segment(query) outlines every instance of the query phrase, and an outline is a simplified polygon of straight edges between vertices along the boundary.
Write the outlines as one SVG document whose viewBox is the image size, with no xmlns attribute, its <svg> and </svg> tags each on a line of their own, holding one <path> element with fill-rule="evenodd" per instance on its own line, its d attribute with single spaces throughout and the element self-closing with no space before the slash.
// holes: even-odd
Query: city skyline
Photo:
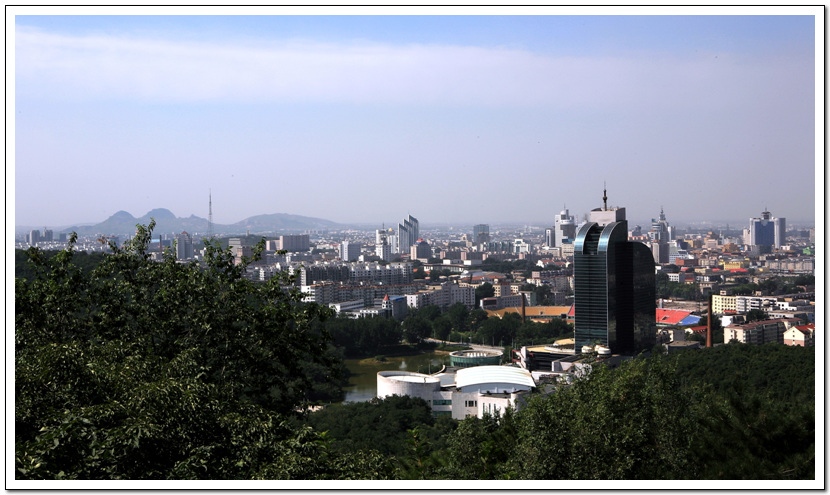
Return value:
<svg viewBox="0 0 830 495">
<path fill-rule="evenodd" d="M 14 208 L 16 225 L 66 225 L 101 222 L 121 209 L 138 217 L 155 208 L 169 208 L 178 217 L 208 217 L 208 191 L 213 195 L 215 224 L 230 224 L 255 215 L 283 212 L 351 224 L 395 221 L 409 212 L 426 223 L 551 224 L 564 204 L 578 219 L 596 205 L 604 181 L 608 186 L 610 204 L 625 206 L 632 220 L 656 217 L 661 206 L 673 223 L 732 217 L 747 222 L 765 209 L 794 221 L 818 221 L 816 205 L 816 120 L 816 9 L 765 9 L 766 13 L 799 13 L 803 16 L 570 15 L 492 16 L 50 16 L 26 15 L 15 17 Z M 28 8 L 16 12 L 39 13 L 49 9 Z M 567 9 L 533 10 L 557 15 Z"/>
</svg>

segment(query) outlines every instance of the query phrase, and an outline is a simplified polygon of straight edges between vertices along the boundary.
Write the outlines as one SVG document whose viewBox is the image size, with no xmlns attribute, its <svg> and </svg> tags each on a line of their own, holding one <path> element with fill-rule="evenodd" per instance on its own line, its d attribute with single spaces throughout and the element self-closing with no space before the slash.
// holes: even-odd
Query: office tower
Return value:
<svg viewBox="0 0 830 495">
<path fill-rule="evenodd" d="M 774 218 L 773 221 L 774 225 L 774 229 L 775 247 L 780 248 L 786 244 L 786 218 Z"/>
<path fill-rule="evenodd" d="M 426 260 L 432 257 L 432 250 L 429 244 L 423 239 L 419 239 L 417 243 L 410 248 L 410 257 L 412 260 L 417 259 L 422 259 Z"/>
<path fill-rule="evenodd" d="M 545 240 L 544 244 L 549 247 L 555 247 L 555 228 L 551 227 L 545 229 Z"/>
<path fill-rule="evenodd" d="M 489 224 L 478 224 L 473 227 L 473 233 L 472 242 L 477 245 L 485 244 L 490 241 L 489 228 Z"/>
<path fill-rule="evenodd" d="M 191 235 L 184 231 L 176 237 L 176 258 L 179 260 L 184 260 L 193 258 L 194 254 L 192 239 Z"/>
<path fill-rule="evenodd" d="M 584 346 L 603 345 L 611 348 L 612 353 L 631 354 L 651 349 L 655 342 L 655 285 L 654 260 L 651 250 L 642 243 L 628 241 L 628 229 L 624 208 L 607 208 L 607 196 L 603 195 L 603 207 L 591 210 L 589 221 L 580 227 L 576 235 L 574 250 L 574 281 L 575 345 L 578 352 Z"/>
<path fill-rule="evenodd" d="M 674 236 L 674 228 L 667 222 L 665 214 L 661 206 L 660 217 L 656 220 L 652 218 L 651 230 L 647 232 L 652 244 L 652 251 L 655 262 L 660 263 L 667 263 L 669 260 L 669 251 L 668 242 L 672 240 Z"/>
<path fill-rule="evenodd" d="M 405 253 L 409 251 L 410 247 L 414 245 L 419 238 L 419 221 L 410 214 L 403 222 L 398 224 L 398 253 Z"/>
<path fill-rule="evenodd" d="M 667 242 L 673 239 L 673 229 L 666 220 L 666 217 L 662 207 L 658 220 L 652 219 L 652 225 L 651 229 L 648 233 L 649 238 L 653 241 L 663 242 Z"/>
<path fill-rule="evenodd" d="M 569 210 L 566 208 L 559 213 L 555 218 L 554 233 L 553 240 L 554 244 L 550 244 L 551 247 L 561 247 L 564 241 L 570 239 L 574 239 L 576 234 L 576 224 L 573 216 L 569 215 Z"/>
<path fill-rule="evenodd" d="M 779 248 L 786 243 L 785 237 L 786 227 L 786 222 L 785 218 L 778 218 L 772 217 L 770 212 L 765 210 L 760 218 L 750 218 L 749 235 L 749 246 L 759 246 L 761 252 L 769 252 L 772 247 Z"/>
<path fill-rule="evenodd" d="M 360 257 L 362 246 L 362 244 L 357 242 L 351 241 L 343 241 L 341 244 L 341 249 L 340 256 L 343 261 L 356 261 Z"/>
<path fill-rule="evenodd" d="M 46 242 L 52 242 L 53 240 L 53 231 L 49 230 L 44 227 L 43 234 L 43 238 L 42 240 Z"/>
<path fill-rule="evenodd" d="M 32 246 L 36 245 L 41 240 L 40 237 L 40 231 L 38 230 L 31 230 L 27 236 L 27 242 Z"/>
</svg>

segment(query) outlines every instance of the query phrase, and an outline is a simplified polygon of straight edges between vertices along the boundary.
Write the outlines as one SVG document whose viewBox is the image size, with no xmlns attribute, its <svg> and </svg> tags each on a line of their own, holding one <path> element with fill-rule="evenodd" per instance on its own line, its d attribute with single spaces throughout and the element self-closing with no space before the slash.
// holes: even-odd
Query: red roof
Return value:
<svg viewBox="0 0 830 495">
<path fill-rule="evenodd" d="M 684 318 L 688 317 L 691 313 L 690 311 L 677 310 L 657 308 L 656 311 L 656 323 L 671 325 L 678 325 Z"/>
<path fill-rule="evenodd" d="M 567 314 L 567 317 L 571 318 L 575 317 L 575 306 L 573 305 L 572 304 Z"/>
</svg>

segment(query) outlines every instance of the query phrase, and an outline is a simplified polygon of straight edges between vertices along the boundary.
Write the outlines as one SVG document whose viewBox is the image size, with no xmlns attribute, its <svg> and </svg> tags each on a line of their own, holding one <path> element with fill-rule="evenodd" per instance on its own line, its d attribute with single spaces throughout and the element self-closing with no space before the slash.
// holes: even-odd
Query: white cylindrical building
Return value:
<svg viewBox="0 0 830 495">
<path fill-rule="evenodd" d="M 431 375 L 402 371 L 382 371 L 377 373 L 377 398 L 383 398 L 394 395 L 416 397 L 421 398 L 431 404 L 433 397 L 433 393 L 440 391 L 441 386 L 439 378 Z"/>
</svg>

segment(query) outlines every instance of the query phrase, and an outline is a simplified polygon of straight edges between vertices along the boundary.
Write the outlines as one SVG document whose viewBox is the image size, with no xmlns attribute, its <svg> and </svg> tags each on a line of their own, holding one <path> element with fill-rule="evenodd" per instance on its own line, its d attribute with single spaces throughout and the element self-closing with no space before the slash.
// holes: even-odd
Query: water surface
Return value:
<svg viewBox="0 0 830 495">
<path fill-rule="evenodd" d="M 343 388 L 346 394 L 344 402 L 351 402 L 366 401 L 376 396 L 377 373 L 382 371 L 398 370 L 425 373 L 433 373 L 439 371 L 443 365 L 450 365 L 449 353 L 441 353 L 429 352 L 421 354 L 386 358 L 386 362 L 377 364 L 361 364 L 359 359 L 346 359 L 345 364 L 351 374 L 348 387 Z"/>
</svg>

